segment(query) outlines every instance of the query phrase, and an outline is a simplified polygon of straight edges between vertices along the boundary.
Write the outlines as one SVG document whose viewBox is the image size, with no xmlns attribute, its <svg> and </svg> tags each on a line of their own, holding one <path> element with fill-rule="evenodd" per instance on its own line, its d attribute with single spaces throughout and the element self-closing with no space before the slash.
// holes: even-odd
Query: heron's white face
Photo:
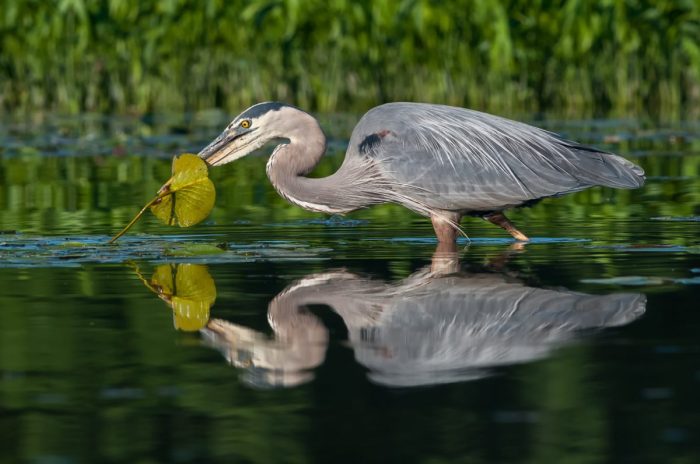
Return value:
<svg viewBox="0 0 700 464">
<path fill-rule="evenodd" d="M 211 166 L 218 166 L 232 162 L 245 156 L 266 144 L 270 140 L 281 137 L 281 132 L 284 128 L 284 116 L 288 107 L 275 103 L 262 103 L 249 108 L 234 119 L 214 141 L 199 152 L 198 156 L 206 161 Z"/>
</svg>

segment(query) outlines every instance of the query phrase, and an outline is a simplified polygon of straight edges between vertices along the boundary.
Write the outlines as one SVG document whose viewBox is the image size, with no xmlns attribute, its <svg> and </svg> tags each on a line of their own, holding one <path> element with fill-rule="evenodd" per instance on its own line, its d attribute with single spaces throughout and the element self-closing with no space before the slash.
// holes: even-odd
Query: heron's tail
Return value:
<svg viewBox="0 0 700 464">
<path fill-rule="evenodd" d="M 620 156 L 616 155 L 610 154 L 607 161 L 610 165 L 610 170 L 612 175 L 610 178 L 611 183 L 606 185 L 618 188 L 628 188 L 630 189 L 642 187 L 645 182 L 645 171 L 639 166 Z"/>
<path fill-rule="evenodd" d="M 641 167 L 620 156 L 611 153 L 594 151 L 588 151 L 579 149 L 574 152 L 577 156 L 574 162 L 577 168 L 575 174 L 576 178 L 583 184 L 588 186 L 592 186 L 596 185 L 624 189 L 635 189 L 643 186 L 645 182 L 645 172 Z"/>
</svg>

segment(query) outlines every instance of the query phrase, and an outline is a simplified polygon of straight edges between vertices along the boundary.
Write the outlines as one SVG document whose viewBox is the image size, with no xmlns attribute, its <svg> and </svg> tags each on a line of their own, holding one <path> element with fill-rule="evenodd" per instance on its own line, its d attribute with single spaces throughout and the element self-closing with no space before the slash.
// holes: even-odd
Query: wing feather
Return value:
<svg viewBox="0 0 700 464">
<path fill-rule="evenodd" d="M 448 210 L 483 211 L 501 209 L 544 197 L 560 195 L 599 185 L 618 188 L 637 188 L 644 184 L 644 170 L 620 156 L 567 140 L 554 133 L 518 122 L 476 111 L 440 105 L 408 103 L 391 103 L 374 108 L 363 117 L 354 130 L 350 143 L 351 147 L 358 147 L 369 135 L 377 138 L 369 151 L 361 154 L 373 158 L 384 174 L 396 185 L 415 196 L 432 208 Z"/>
</svg>

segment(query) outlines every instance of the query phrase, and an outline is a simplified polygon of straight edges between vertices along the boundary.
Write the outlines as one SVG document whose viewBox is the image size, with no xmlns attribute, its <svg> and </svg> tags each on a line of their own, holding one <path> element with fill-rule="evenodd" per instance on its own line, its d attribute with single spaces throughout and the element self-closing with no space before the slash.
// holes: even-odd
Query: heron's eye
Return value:
<svg viewBox="0 0 700 464">
<path fill-rule="evenodd" d="M 249 120 L 244 120 L 240 123 L 240 127 L 241 127 L 245 129 L 249 128 L 251 125 L 251 121 Z"/>
</svg>

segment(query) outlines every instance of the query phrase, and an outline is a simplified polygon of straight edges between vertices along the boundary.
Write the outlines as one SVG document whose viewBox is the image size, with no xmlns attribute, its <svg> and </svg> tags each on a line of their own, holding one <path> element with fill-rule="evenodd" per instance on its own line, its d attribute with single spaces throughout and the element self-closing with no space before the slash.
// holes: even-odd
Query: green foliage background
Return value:
<svg viewBox="0 0 700 464">
<path fill-rule="evenodd" d="M 546 111 L 562 113 L 660 113 L 670 115 L 700 109 L 700 3 L 695 0 L 475 0 L 453 1 L 417 0 L 147 0 L 1 0 L 0 9 L 0 111 L 34 110 L 131 112 L 176 111 L 221 107 L 233 112 L 256 101 L 277 99 L 292 102 L 315 111 L 361 110 L 388 100 L 420 100 L 468 106 L 504 113 Z"/>
</svg>

